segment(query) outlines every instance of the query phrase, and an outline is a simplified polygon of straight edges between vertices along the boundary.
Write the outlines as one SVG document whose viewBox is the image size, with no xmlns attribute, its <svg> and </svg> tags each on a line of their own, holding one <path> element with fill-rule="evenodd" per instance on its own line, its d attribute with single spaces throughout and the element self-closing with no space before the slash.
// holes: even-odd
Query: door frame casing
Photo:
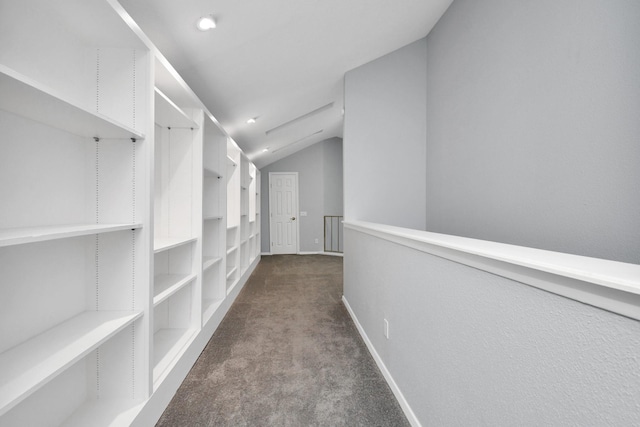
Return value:
<svg viewBox="0 0 640 427">
<path fill-rule="evenodd" d="M 296 218 L 295 222 L 296 232 L 296 254 L 300 254 L 300 229 L 299 224 L 300 220 L 299 213 L 299 172 L 269 172 L 268 198 L 269 204 L 269 253 L 273 254 L 272 250 L 274 241 L 273 238 L 272 205 L 271 194 L 272 184 L 272 175 L 295 175 L 295 185 L 296 189 L 294 210 Z"/>
</svg>

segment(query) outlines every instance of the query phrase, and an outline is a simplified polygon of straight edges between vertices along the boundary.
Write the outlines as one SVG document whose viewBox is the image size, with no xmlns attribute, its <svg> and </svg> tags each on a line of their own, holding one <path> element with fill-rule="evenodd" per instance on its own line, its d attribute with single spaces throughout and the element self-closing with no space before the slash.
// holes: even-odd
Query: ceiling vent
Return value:
<svg viewBox="0 0 640 427">
<path fill-rule="evenodd" d="M 267 136 L 282 129 L 292 125 L 298 122 L 313 116 L 327 110 L 332 108 L 334 104 L 333 102 L 325 105 L 307 113 L 275 127 L 266 131 L 265 133 Z"/>
</svg>

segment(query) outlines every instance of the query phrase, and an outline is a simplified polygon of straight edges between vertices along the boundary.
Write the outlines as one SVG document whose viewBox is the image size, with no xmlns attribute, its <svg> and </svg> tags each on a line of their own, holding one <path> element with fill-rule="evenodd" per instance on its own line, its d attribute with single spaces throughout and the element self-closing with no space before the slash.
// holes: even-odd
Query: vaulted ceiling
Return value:
<svg viewBox="0 0 640 427">
<path fill-rule="evenodd" d="M 119 0 L 122 5 L 180 74 L 229 134 L 256 164 L 261 167 L 317 142 L 333 137 L 342 137 L 343 109 L 343 79 L 345 72 L 426 36 L 453 0 Z M 217 28 L 204 32 L 196 28 L 197 18 L 211 13 L 217 20 Z M 257 119 L 253 125 L 246 122 L 251 118 Z"/>
</svg>

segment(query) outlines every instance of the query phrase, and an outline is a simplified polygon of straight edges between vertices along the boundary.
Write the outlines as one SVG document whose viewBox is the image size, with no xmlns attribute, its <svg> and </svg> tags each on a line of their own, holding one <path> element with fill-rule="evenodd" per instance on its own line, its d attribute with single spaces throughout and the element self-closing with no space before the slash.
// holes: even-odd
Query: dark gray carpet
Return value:
<svg viewBox="0 0 640 427">
<path fill-rule="evenodd" d="M 367 349 L 342 303 L 342 258 L 322 255 L 310 256 L 280 255 L 263 258 L 159 421 L 158 426 L 409 426 L 407 420 Z"/>
</svg>

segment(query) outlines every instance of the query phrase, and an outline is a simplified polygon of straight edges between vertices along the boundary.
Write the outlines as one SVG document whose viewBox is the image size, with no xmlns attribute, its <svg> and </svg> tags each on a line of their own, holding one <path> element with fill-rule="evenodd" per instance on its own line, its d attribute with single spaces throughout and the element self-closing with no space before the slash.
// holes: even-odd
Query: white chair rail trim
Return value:
<svg viewBox="0 0 640 427">
<path fill-rule="evenodd" d="M 344 228 L 373 236 L 507 278 L 628 317 L 640 320 L 640 265 L 619 262 L 525 247 L 410 229 L 361 221 L 344 221 Z"/>
</svg>

